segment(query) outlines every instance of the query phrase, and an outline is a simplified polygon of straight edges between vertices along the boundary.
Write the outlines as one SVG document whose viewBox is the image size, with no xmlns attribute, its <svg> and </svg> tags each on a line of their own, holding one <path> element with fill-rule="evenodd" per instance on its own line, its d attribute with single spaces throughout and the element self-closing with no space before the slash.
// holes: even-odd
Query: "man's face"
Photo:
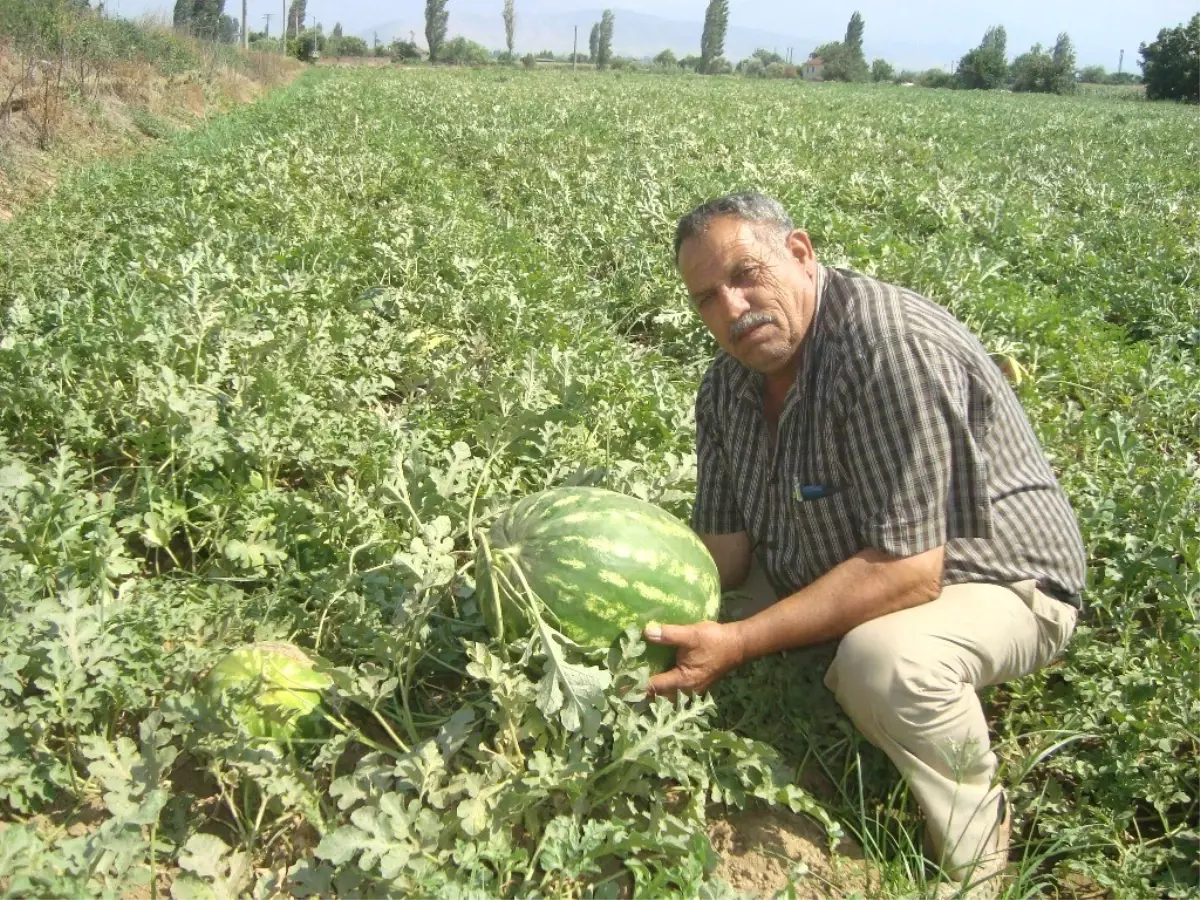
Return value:
<svg viewBox="0 0 1200 900">
<path fill-rule="evenodd" d="M 803 340 L 815 308 L 816 260 L 807 234 L 796 230 L 783 239 L 766 231 L 764 227 L 727 215 L 713 220 L 706 232 L 687 238 L 680 247 L 678 267 L 696 309 L 722 349 L 750 369 L 769 375 L 784 370 L 795 356 Z"/>
</svg>

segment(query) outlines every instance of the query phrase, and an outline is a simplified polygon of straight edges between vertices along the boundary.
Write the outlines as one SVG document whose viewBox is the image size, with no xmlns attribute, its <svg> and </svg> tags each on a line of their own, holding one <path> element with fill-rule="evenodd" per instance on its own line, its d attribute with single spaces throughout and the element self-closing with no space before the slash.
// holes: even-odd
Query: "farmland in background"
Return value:
<svg viewBox="0 0 1200 900">
<path fill-rule="evenodd" d="M 312 72 L 291 87 L 135 161 L 84 175 L 3 228 L 0 293 L 0 890 L 15 896 L 439 895 L 722 896 L 704 820 L 752 802 L 811 813 L 831 837 L 853 837 L 877 871 L 869 893 L 911 896 L 936 889 L 919 865 L 920 819 L 885 760 L 855 735 L 819 688 L 820 671 L 802 654 L 764 660 L 723 681 L 712 696 L 674 704 L 641 696 L 636 639 L 591 657 L 549 640 L 508 648 L 489 641 L 473 599 L 473 533 L 516 497 L 566 480 L 605 484 L 686 515 L 694 488 L 693 393 L 713 350 L 672 269 L 670 244 L 675 218 L 708 196 L 747 186 L 775 194 L 811 234 L 820 258 L 914 288 L 948 307 L 992 349 L 1027 370 L 1018 391 L 1080 517 L 1091 560 L 1088 616 L 1061 665 L 986 694 L 1017 816 L 1019 870 L 1012 894 L 1197 895 L 1197 608 L 1200 591 L 1200 315 L 1197 288 L 1198 129 L 1194 109 L 1110 100 L 671 78 L 421 70 Z M 336 681 L 328 737 L 287 754 L 248 739 L 196 680 L 230 645 L 287 637 L 329 660 Z"/>
</svg>

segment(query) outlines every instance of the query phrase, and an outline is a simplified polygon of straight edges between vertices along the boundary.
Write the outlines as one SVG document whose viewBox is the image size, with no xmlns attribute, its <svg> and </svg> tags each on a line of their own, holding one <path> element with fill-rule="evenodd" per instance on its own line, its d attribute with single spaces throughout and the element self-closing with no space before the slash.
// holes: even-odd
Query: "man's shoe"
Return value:
<svg viewBox="0 0 1200 900">
<path fill-rule="evenodd" d="M 1008 864 L 1012 824 L 1011 813 L 1006 796 L 1002 791 L 995 825 L 987 843 L 987 849 L 976 861 L 949 873 L 952 880 L 939 883 L 936 895 L 939 900 L 992 900 L 999 895 L 1003 886 L 1003 876 Z M 926 836 L 926 850 L 928 854 L 930 844 L 927 831 Z"/>
</svg>

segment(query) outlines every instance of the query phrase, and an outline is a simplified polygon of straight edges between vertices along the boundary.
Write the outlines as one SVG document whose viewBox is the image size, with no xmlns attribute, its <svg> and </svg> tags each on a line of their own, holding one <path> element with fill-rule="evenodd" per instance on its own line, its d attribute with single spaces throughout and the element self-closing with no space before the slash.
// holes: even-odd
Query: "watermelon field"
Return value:
<svg viewBox="0 0 1200 900">
<path fill-rule="evenodd" d="M 695 487 L 693 394 L 714 350 L 672 267 L 674 221 L 705 198 L 745 187 L 775 194 L 811 235 L 820 259 L 914 288 L 950 308 L 1019 379 L 1016 389 L 1079 515 L 1090 557 L 1089 612 L 1061 665 L 985 694 L 1016 817 L 1011 897 L 1199 896 L 1200 420 L 1200 121 L 1194 108 L 1120 100 L 695 78 L 495 70 L 312 71 L 288 88 L 131 161 L 87 171 L 0 230 L 0 895 L 15 897 L 730 897 L 751 891 L 729 876 L 713 827 L 758 811 L 811 823 L 824 853 L 853 860 L 862 878 L 846 882 L 785 859 L 782 896 L 935 896 L 939 878 L 921 864 L 921 819 L 893 769 L 838 713 L 811 653 L 794 653 L 751 664 L 701 698 L 646 699 L 644 648 L 633 628 L 605 651 L 584 651 L 551 628 L 514 641 L 493 640 L 475 598 L 477 536 L 517 500 L 554 485 L 596 485 L 634 495 L 686 519 Z M 206 689 L 205 674 L 234 646 L 282 640 L 317 658 L 328 686 L 318 726 L 286 742 L 256 738 L 231 699 Z"/>
</svg>

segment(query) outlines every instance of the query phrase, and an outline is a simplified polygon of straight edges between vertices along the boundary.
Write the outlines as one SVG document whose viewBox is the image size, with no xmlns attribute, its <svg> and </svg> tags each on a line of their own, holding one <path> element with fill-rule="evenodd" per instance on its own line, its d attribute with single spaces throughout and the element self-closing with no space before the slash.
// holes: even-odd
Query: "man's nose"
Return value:
<svg viewBox="0 0 1200 900">
<path fill-rule="evenodd" d="M 741 288 L 733 286 L 723 286 L 719 293 L 719 299 L 731 320 L 735 321 L 752 308 L 744 292 Z"/>
</svg>

